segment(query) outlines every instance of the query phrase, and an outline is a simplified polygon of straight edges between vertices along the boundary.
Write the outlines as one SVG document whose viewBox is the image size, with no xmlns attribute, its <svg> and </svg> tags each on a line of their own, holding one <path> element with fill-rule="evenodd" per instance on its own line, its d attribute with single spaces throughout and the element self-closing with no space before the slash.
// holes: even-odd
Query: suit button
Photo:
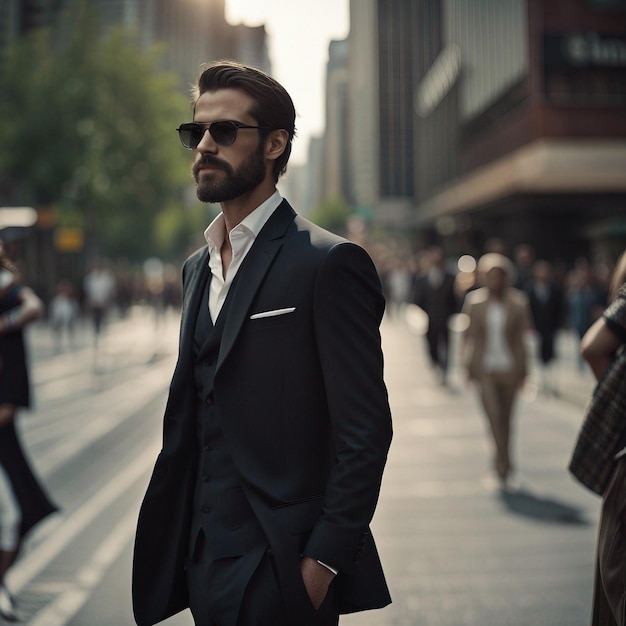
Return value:
<svg viewBox="0 0 626 626">
<path fill-rule="evenodd" d="M 209 475 L 205 474 L 201 477 L 202 482 L 206 483 L 211 481 L 209 480 L 211 480 Z"/>
<path fill-rule="evenodd" d="M 203 507 L 202 505 L 201 511 L 202 513 L 207 514 L 210 512 L 210 507 L 206 505 L 204 505 Z"/>
<path fill-rule="evenodd" d="M 213 398 L 211 394 L 210 394 L 205 397 L 204 402 L 209 406 L 211 406 L 213 403 Z"/>
</svg>

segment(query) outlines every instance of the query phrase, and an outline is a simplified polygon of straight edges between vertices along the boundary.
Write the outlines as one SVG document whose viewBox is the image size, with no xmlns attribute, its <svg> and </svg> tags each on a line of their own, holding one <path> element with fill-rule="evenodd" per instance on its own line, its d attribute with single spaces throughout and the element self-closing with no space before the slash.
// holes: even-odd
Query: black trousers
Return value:
<svg viewBox="0 0 626 626">
<path fill-rule="evenodd" d="M 447 324 L 435 323 L 435 320 L 429 318 L 429 326 L 426 335 L 426 339 L 430 358 L 433 365 L 441 368 L 442 372 L 446 373 L 448 365 L 449 339 L 449 330 Z"/>
<path fill-rule="evenodd" d="M 262 545 L 243 556 L 211 560 L 206 549 L 206 539 L 203 535 L 187 568 L 187 581 L 190 607 L 196 626 L 297 626 L 288 621 L 281 593 L 267 546 Z M 328 595 L 317 613 L 314 626 L 338 626 L 338 616 L 332 583 Z"/>
</svg>

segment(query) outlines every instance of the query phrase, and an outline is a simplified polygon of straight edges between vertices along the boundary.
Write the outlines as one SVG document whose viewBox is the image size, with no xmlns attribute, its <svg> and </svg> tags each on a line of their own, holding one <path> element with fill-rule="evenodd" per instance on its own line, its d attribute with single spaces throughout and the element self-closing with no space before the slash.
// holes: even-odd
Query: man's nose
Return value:
<svg viewBox="0 0 626 626">
<path fill-rule="evenodd" d="M 217 144 L 211 135 L 208 129 L 205 129 L 202 138 L 197 147 L 197 150 L 204 153 L 209 152 L 216 152 L 217 148 Z"/>
</svg>

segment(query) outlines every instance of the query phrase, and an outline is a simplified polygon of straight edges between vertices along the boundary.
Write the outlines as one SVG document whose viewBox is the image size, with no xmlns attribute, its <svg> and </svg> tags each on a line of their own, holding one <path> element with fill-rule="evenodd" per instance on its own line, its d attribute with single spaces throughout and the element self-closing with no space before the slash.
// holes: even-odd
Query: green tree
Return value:
<svg viewBox="0 0 626 626">
<path fill-rule="evenodd" d="M 187 99 L 178 92 L 175 77 L 158 71 L 159 50 L 141 53 L 131 32 L 120 29 L 109 30 L 104 35 L 95 16 L 81 3 L 53 30 L 41 30 L 25 38 L 11 50 L 0 74 L 0 179 L 3 190 L 16 201 L 55 207 L 61 225 L 83 226 L 92 253 L 140 259 L 155 252 L 155 228 L 161 211 L 172 212 L 172 205 L 189 182 L 189 156 L 180 146 L 174 132 L 176 123 L 190 115 Z M 167 249 L 169 243 L 160 232 L 159 243 Z M 182 207 L 178 219 L 185 220 Z"/>
<path fill-rule="evenodd" d="M 335 198 L 326 200 L 326 201 L 311 213 L 309 217 L 311 221 L 324 228 L 332 232 L 343 235 L 346 230 L 346 221 L 352 211 L 349 205 L 343 199 Z"/>
</svg>

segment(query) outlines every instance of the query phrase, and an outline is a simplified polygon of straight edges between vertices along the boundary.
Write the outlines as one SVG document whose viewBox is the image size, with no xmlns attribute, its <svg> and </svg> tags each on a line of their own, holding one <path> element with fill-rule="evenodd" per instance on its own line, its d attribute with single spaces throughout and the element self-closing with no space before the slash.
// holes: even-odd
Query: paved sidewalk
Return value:
<svg viewBox="0 0 626 626">
<path fill-rule="evenodd" d="M 590 370 L 586 364 L 581 368 L 578 362 L 579 341 L 572 331 L 561 331 L 557 337 L 556 346 L 557 358 L 551 368 L 551 378 L 560 397 L 564 400 L 583 406 L 587 403 L 594 386 L 594 380 Z M 84 316 L 78 321 L 71 348 L 65 339 L 60 348 L 56 346 L 54 335 L 46 321 L 34 323 L 28 330 L 32 362 L 77 350 L 94 349 L 95 338 L 90 319 Z M 138 305 L 131 308 L 126 316 L 122 317 L 115 311 L 111 312 L 103 328 L 102 337 L 103 342 L 115 335 L 119 330 L 132 328 L 134 324 L 147 325 L 156 325 L 155 311 L 149 306 Z M 542 396 L 540 374 L 537 362 L 531 358 L 531 372 L 525 392 L 527 397 Z M 459 334 L 453 333 L 452 366 L 452 378 L 456 380 L 456 385 L 461 385 L 463 375 L 459 368 L 457 355 Z M 177 311 L 169 310 L 166 314 L 168 320 L 179 315 Z M 392 327 L 394 323 L 387 318 L 384 322 L 384 329 Z M 418 341 L 419 337 L 411 331 Z"/>
<path fill-rule="evenodd" d="M 538 370 L 534 367 L 514 417 L 514 456 L 519 488 L 501 493 L 489 478 L 490 454 L 485 421 L 473 390 L 465 386 L 455 353 L 450 388 L 440 386 L 428 366 L 423 338 L 415 334 L 405 322 L 385 319 L 382 329 L 387 379 L 394 421 L 394 437 L 377 512 L 372 525 L 394 600 L 386 609 L 341 617 L 341 626 L 588 626 L 591 601 L 595 539 L 600 501 L 571 479 L 566 469 L 586 403 L 594 385 L 589 370 L 579 371 L 576 359 L 577 341 L 567 332 L 559 336 L 559 359 L 554 373 L 560 396 L 540 394 Z M 144 330 L 154 322 L 150 310 L 139 308 L 123 319 L 112 318 L 105 331 L 104 351 L 130 350 L 141 338 L 159 336 Z M 47 325 L 39 323 L 29 330 L 34 366 L 57 358 Z M 93 336 L 89 326 L 83 327 L 75 349 L 92 350 Z M 162 340 L 175 343 L 178 337 L 172 326 Z M 167 622 L 190 625 L 188 613 Z"/>
<path fill-rule="evenodd" d="M 64 334 L 58 342 L 52 328 L 46 320 L 36 322 L 27 328 L 31 360 L 35 362 L 73 353 L 77 351 L 92 350 L 97 346 L 105 352 L 119 343 L 121 336 L 129 349 L 151 337 L 151 331 L 157 342 L 166 341 L 178 342 L 178 334 L 163 336 L 159 330 L 166 325 L 170 330 L 173 324 L 177 329 L 180 312 L 170 309 L 158 315 L 152 307 L 145 305 L 134 305 L 123 315 L 115 308 L 109 311 L 104 320 L 99 338 L 97 343 L 91 318 L 87 315 L 81 316 L 77 322 L 71 340 Z M 128 335 L 134 333 L 133 341 L 128 341 Z"/>
<path fill-rule="evenodd" d="M 388 608 L 344 617 L 340 626 L 588 626 L 591 601 L 595 540 L 600 500 L 573 481 L 566 469 L 593 380 L 589 373 L 578 373 L 572 337 L 559 338 L 565 350 L 557 372 L 562 396 L 541 395 L 535 388 L 537 378 L 534 369 L 514 416 L 513 458 L 517 468 L 517 488 L 501 492 L 490 475 L 491 455 L 486 423 L 473 389 L 466 387 L 455 360 L 450 389 L 441 386 L 429 370 L 423 338 L 412 333 L 405 323 L 386 319 L 383 327 L 386 373 L 394 419 L 394 437 L 379 504 L 372 526 L 394 600 Z"/>
<path fill-rule="evenodd" d="M 557 359 L 551 369 L 556 388 L 564 400 L 570 401 L 576 404 L 586 406 L 595 385 L 595 380 L 591 371 L 586 363 L 579 364 L 579 350 L 580 342 L 576 334 L 569 330 L 562 330 L 557 337 L 556 346 Z M 530 382 L 538 389 L 540 383 L 540 375 L 537 361 L 533 359 Z"/>
<path fill-rule="evenodd" d="M 585 406 L 595 385 L 595 381 L 589 366 L 580 359 L 580 341 L 574 331 L 565 329 L 558 332 L 555 342 L 555 358 L 548 370 L 547 379 L 555 393 L 547 393 L 544 389 L 544 377 L 536 357 L 538 353 L 537 338 L 532 335 L 527 338 L 530 358 L 529 363 L 530 374 L 527 380 L 524 394 L 528 399 L 536 396 L 559 397 L 566 401 Z M 403 317 L 395 319 L 388 316 L 385 319 L 385 327 L 393 326 L 395 322 L 404 319 L 403 324 L 418 341 L 426 330 L 426 319 L 418 307 L 409 304 Z M 451 378 L 456 381 L 457 386 L 463 386 L 464 372 L 460 368 L 459 354 L 460 333 L 452 331 L 451 336 L 450 362 Z M 450 325 L 453 330 L 459 322 L 455 317 L 460 318 L 462 316 L 453 316 Z M 424 361 L 423 366 L 429 365 Z"/>
</svg>

